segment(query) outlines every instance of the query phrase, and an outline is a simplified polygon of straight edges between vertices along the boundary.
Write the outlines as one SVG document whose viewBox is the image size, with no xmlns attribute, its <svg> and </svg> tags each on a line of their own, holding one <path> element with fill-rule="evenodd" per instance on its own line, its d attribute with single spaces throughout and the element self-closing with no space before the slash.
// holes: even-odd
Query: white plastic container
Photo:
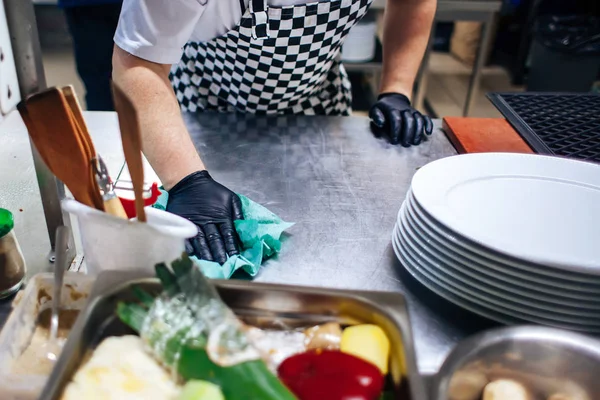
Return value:
<svg viewBox="0 0 600 400">
<path fill-rule="evenodd" d="M 366 62 L 370 61 L 375 57 L 376 45 L 377 22 L 365 20 L 352 27 L 347 36 L 342 47 L 342 53 L 341 57 L 343 62 Z"/>
<path fill-rule="evenodd" d="M 32 340 L 38 315 L 44 310 L 51 307 L 54 277 L 52 273 L 38 273 L 29 280 L 25 289 L 13 303 L 14 308 L 0 334 L 0 400 L 34 400 L 38 398 L 48 377 L 44 375 L 24 374 L 14 374 L 13 365 Z M 78 273 L 67 272 L 64 277 L 64 284 L 61 296 L 61 308 L 83 310 L 95 278 Z"/>
<path fill-rule="evenodd" d="M 127 220 L 118 218 L 84 205 L 72 199 L 64 199 L 61 208 L 77 217 L 82 241 L 84 256 L 88 274 L 95 275 L 104 270 L 128 270 L 132 269 L 153 271 L 156 264 L 162 262 L 168 263 L 180 257 L 185 250 L 185 239 L 193 237 L 197 234 L 197 227 L 188 220 L 167 212 L 149 207 L 145 208 L 148 223 L 141 223 L 136 220 Z"/>
</svg>

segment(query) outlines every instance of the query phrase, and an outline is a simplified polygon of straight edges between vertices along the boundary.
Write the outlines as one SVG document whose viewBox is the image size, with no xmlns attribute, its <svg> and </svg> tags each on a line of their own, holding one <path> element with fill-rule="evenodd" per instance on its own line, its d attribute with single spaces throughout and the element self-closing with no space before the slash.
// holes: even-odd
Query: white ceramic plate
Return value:
<svg viewBox="0 0 600 400">
<path fill-rule="evenodd" d="M 413 255 L 418 254 L 427 264 L 448 275 L 453 280 L 464 287 L 468 287 L 485 295 L 503 300 L 508 300 L 511 304 L 528 309 L 533 313 L 542 315 L 553 320 L 555 316 L 567 322 L 581 323 L 581 318 L 588 318 L 598 323 L 600 328 L 600 303 L 589 304 L 587 309 L 575 301 L 565 301 L 561 298 L 554 296 L 548 296 L 514 286 L 493 277 L 488 277 L 479 273 L 475 265 L 473 269 L 465 267 L 461 262 L 451 260 L 435 250 L 438 246 L 434 241 L 427 243 L 423 240 L 421 234 L 413 229 L 405 213 L 401 228 L 409 241 L 407 248 L 413 251 Z"/>
<path fill-rule="evenodd" d="M 458 257 L 480 266 L 484 269 L 496 272 L 503 277 L 513 278 L 530 287 L 533 285 L 541 291 L 552 295 L 558 292 L 564 296 L 570 298 L 595 302 L 599 300 L 600 288 L 600 282 L 596 276 L 591 276 L 542 267 L 531 264 L 520 264 L 493 254 L 486 253 L 484 249 L 462 240 L 457 236 L 446 233 L 437 225 L 422 213 L 417 211 L 418 207 L 414 207 L 414 199 L 410 198 L 407 202 L 406 212 L 420 231 L 427 232 L 428 236 L 434 238 L 447 249 Z"/>
<path fill-rule="evenodd" d="M 600 331 L 600 320 L 568 314 L 561 314 L 557 311 L 546 311 L 526 305 L 521 302 L 515 300 L 515 297 L 509 294 L 505 295 L 501 295 L 496 291 L 484 290 L 481 285 L 461 279 L 457 279 L 453 272 L 445 269 L 444 266 L 439 264 L 419 251 L 413 243 L 403 226 L 399 226 L 400 235 L 400 242 L 403 246 L 410 254 L 416 260 L 429 272 L 437 277 L 440 281 L 445 283 L 448 289 L 458 293 L 464 293 L 475 302 L 477 302 L 484 306 L 491 305 L 508 309 L 515 313 L 510 315 L 521 315 L 520 318 L 533 320 L 535 318 L 546 323 L 562 324 L 571 328 L 580 326 Z"/>
<path fill-rule="evenodd" d="M 401 245 L 395 229 L 394 236 L 392 241 L 395 254 L 405 268 L 416 280 L 435 293 L 449 301 L 465 309 L 492 320 L 505 324 L 522 324 L 532 322 L 536 322 L 541 324 L 559 327 L 564 327 L 560 324 L 543 322 L 541 321 L 535 321 L 531 318 L 518 318 L 507 314 L 501 307 L 489 306 L 482 306 L 478 303 L 474 303 L 469 297 L 465 297 L 464 294 L 457 295 L 456 291 L 450 290 L 446 285 L 420 266 Z M 585 328 L 577 328 L 573 330 L 590 331 Z"/>
<path fill-rule="evenodd" d="M 518 272 L 522 275 L 535 280 L 541 283 L 545 282 L 548 283 L 553 282 L 560 288 L 566 287 L 578 291 L 585 291 L 597 294 L 600 289 L 600 277 L 579 272 L 569 271 L 551 267 L 547 267 L 505 256 L 498 252 L 490 250 L 464 238 L 440 224 L 424 211 L 410 192 L 407 201 L 410 213 L 442 237 L 455 249 L 466 257 L 478 260 L 482 259 L 489 262 Z"/>
<path fill-rule="evenodd" d="M 485 309 L 476 304 L 457 296 L 440 286 L 434 281 L 420 273 L 418 268 L 413 265 L 413 261 L 409 258 L 399 244 L 396 237 L 397 232 L 394 230 L 394 236 L 392 240 L 392 246 L 397 257 L 405 269 L 418 281 L 430 290 L 440 296 L 462 308 L 484 317 L 500 323 L 509 325 L 527 322 L 524 320 L 516 319 L 494 311 Z"/>
<path fill-rule="evenodd" d="M 482 300 L 483 296 L 473 296 L 473 292 L 465 290 L 460 285 L 450 281 L 442 275 L 434 271 L 413 255 L 405 245 L 407 239 L 397 239 L 402 237 L 401 231 L 399 236 L 394 237 L 397 255 L 409 272 L 418 280 L 431 290 L 450 301 L 462 307 L 488 318 L 505 323 L 516 323 L 525 321 L 572 330 L 594 333 L 600 333 L 600 327 L 581 324 L 563 322 L 525 313 L 518 309 L 488 301 Z"/>
<path fill-rule="evenodd" d="M 410 212 L 406 212 L 402 215 L 406 218 L 406 223 L 415 234 L 411 236 L 418 241 L 419 245 L 423 246 L 427 243 L 426 249 L 439 260 L 444 263 L 460 269 L 463 273 L 487 282 L 491 286 L 503 288 L 512 292 L 520 294 L 526 297 L 555 304 L 598 311 L 600 316 L 600 287 L 595 293 L 587 293 L 570 290 L 565 288 L 561 281 L 551 281 L 547 284 L 523 276 L 521 271 L 515 271 L 498 266 L 483 260 L 478 260 L 470 256 L 464 256 L 459 252 L 455 251 L 455 246 L 448 244 L 444 238 L 435 235 L 428 227 L 420 223 Z"/>
<path fill-rule="evenodd" d="M 498 153 L 480 153 L 463 155 L 441 159 L 427 165 L 417 171 L 412 181 L 412 191 L 418 203 L 436 220 L 461 235 L 482 245 L 507 255 L 538 264 L 552 266 L 562 269 L 600 275 L 600 247 L 597 242 L 600 237 L 600 165 L 561 158 L 524 154 Z"/>
</svg>

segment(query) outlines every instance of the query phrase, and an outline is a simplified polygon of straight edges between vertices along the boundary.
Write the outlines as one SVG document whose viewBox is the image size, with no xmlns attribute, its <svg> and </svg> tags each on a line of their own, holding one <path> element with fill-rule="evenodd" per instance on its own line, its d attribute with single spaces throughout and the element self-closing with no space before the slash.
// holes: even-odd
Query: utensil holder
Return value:
<svg viewBox="0 0 600 400">
<path fill-rule="evenodd" d="M 61 202 L 63 210 L 76 216 L 78 220 L 84 255 L 88 274 L 97 274 L 101 271 L 108 270 L 146 270 L 153 271 L 155 264 L 162 262 L 170 262 L 178 258 L 185 249 L 184 240 L 197 234 L 197 227 L 189 221 L 176 215 L 146 206 L 147 223 L 141 223 L 134 219 L 128 220 L 118 218 L 84 205 L 72 199 L 66 199 Z"/>
</svg>

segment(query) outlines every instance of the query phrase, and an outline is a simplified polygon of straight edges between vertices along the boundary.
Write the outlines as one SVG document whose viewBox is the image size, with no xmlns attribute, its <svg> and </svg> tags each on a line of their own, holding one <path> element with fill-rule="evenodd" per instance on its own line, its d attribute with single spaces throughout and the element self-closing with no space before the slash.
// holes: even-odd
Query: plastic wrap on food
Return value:
<svg viewBox="0 0 600 400">
<path fill-rule="evenodd" d="M 171 371 L 174 379 L 191 380 L 204 380 L 219 384 L 226 398 L 244 398 L 279 399 L 283 400 L 295 398 L 289 391 L 267 367 L 260 354 L 250 341 L 241 322 L 222 301 L 214 288 L 185 253 L 181 259 L 171 263 L 172 271 L 165 264 L 157 265 L 156 270 L 163 287 L 163 293 L 155 298 L 139 289 L 138 296 L 143 304 L 119 304 L 118 314 L 121 320 L 139 332 L 142 339 L 153 354 L 159 360 Z"/>
<path fill-rule="evenodd" d="M 279 331 L 271 330 L 264 330 L 254 327 L 247 327 L 246 331 L 250 340 L 260 353 L 261 357 L 267 364 L 270 370 L 275 374 L 280 364 L 287 358 L 293 355 L 306 351 L 306 336 L 303 332 L 290 330 Z"/>
</svg>

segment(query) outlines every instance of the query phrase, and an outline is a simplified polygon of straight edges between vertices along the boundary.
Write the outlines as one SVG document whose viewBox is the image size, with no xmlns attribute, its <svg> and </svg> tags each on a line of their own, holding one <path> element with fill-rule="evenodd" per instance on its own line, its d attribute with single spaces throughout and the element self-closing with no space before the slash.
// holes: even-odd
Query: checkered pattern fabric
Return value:
<svg viewBox="0 0 600 400">
<path fill-rule="evenodd" d="M 340 62 L 340 48 L 349 31 L 364 15 L 373 0 L 334 0 L 304 5 L 279 8 L 267 8 L 269 37 L 262 39 L 253 39 L 254 16 L 248 9 L 238 27 L 222 36 L 205 43 L 187 43 L 181 61 L 171 70 L 171 81 L 182 110 L 189 111 L 212 109 L 224 112 L 243 112 L 261 114 L 296 114 L 347 115 L 351 109 L 351 87 L 346 73 Z"/>
<path fill-rule="evenodd" d="M 265 39 L 270 38 L 268 17 L 267 8 L 267 0 L 250 0 L 249 5 L 250 13 L 253 19 L 252 36 L 253 39 Z"/>
</svg>

